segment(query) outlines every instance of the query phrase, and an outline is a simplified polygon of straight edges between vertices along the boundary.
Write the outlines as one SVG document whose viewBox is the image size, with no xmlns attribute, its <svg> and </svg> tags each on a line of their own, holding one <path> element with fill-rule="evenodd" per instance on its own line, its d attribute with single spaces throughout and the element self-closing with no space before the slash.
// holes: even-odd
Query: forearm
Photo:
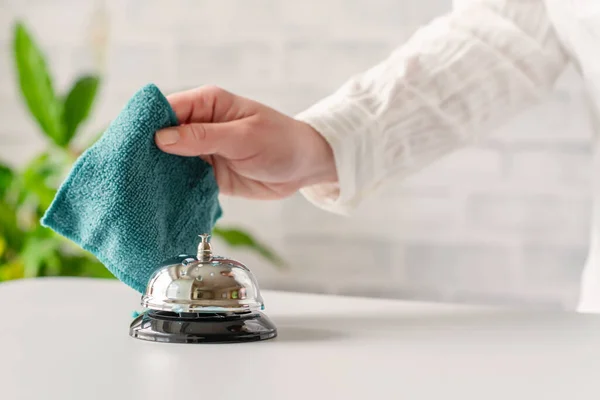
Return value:
<svg viewBox="0 0 600 400">
<path fill-rule="evenodd" d="M 566 65 L 566 58 L 549 22 L 542 0 L 488 0 L 474 2 L 434 21 L 419 31 L 404 45 L 395 51 L 389 58 L 367 71 L 354 77 L 335 93 L 296 117 L 321 133 L 332 147 L 339 180 L 337 184 L 316 185 L 302 190 L 305 196 L 320 207 L 339 213 L 349 213 L 369 193 L 390 177 L 414 173 L 444 155 L 471 142 L 477 135 L 491 130 L 525 108 L 535 103 L 549 91 Z"/>
</svg>

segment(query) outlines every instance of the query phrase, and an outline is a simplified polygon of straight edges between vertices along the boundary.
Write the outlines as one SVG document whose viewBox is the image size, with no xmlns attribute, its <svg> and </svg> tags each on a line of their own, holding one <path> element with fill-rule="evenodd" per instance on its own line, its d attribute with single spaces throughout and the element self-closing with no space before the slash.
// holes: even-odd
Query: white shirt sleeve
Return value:
<svg viewBox="0 0 600 400">
<path fill-rule="evenodd" d="M 548 18 L 543 0 L 483 0 L 465 1 L 451 13 L 435 20 L 415 33 L 408 42 L 394 51 L 387 59 L 365 72 L 354 76 L 336 92 L 295 117 L 316 129 L 332 147 L 338 174 L 338 183 L 324 184 L 304 188 L 300 191 L 310 202 L 326 210 L 341 214 L 349 214 L 369 195 L 390 178 L 407 175 L 418 171 L 444 155 L 470 143 L 482 132 L 489 131 L 547 94 L 567 65 L 567 58 Z"/>
</svg>

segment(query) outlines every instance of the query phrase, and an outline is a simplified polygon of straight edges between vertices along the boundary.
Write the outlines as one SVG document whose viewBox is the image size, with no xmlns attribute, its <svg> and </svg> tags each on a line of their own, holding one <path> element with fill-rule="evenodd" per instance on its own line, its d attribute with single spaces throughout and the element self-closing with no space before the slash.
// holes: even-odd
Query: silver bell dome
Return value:
<svg viewBox="0 0 600 400">
<path fill-rule="evenodd" d="M 163 263 L 152 276 L 142 297 L 142 306 L 152 310 L 180 313 L 239 313 L 262 310 L 264 306 L 257 282 L 250 270 L 240 262 L 222 257 L 213 255 L 211 245 L 209 241 L 210 235 L 202 234 L 196 256 L 186 255 L 181 255 Z"/>
</svg>

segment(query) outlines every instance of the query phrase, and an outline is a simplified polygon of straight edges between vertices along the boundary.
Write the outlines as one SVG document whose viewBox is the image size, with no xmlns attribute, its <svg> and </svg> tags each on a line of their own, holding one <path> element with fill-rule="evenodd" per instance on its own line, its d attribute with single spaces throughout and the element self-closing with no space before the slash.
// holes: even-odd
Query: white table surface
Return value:
<svg viewBox="0 0 600 400">
<path fill-rule="evenodd" d="M 270 341 L 236 344 L 166 344 L 140 341 L 127 336 L 132 311 L 140 308 L 138 294 L 119 282 L 71 279 L 39 279 L 0 284 L 0 303 L 3 307 L 0 325 L 0 400 L 38 399 L 82 400 L 97 399 L 266 399 L 270 400 L 321 399 L 386 399 L 573 400 L 600 399 L 600 317 L 570 313 L 527 312 L 469 307 L 272 292 L 265 291 L 266 311 L 279 328 L 279 337 Z"/>
</svg>

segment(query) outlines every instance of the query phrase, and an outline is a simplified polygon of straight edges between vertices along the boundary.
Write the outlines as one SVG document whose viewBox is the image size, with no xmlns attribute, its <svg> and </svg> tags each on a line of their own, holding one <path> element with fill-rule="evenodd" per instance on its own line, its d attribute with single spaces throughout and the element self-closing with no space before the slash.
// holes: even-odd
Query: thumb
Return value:
<svg viewBox="0 0 600 400">
<path fill-rule="evenodd" d="M 157 132 L 155 136 L 155 143 L 161 150 L 167 153 L 184 156 L 197 156 L 217 154 L 221 155 L 227 158 L 234 158 L 239 157 L 239 153 L 243 150 L 244 146 L 241 140 L 240 130 L 240 121 L 222 123 L 195 123 L 177 126 L 164 129 Z"/>
</svg>

